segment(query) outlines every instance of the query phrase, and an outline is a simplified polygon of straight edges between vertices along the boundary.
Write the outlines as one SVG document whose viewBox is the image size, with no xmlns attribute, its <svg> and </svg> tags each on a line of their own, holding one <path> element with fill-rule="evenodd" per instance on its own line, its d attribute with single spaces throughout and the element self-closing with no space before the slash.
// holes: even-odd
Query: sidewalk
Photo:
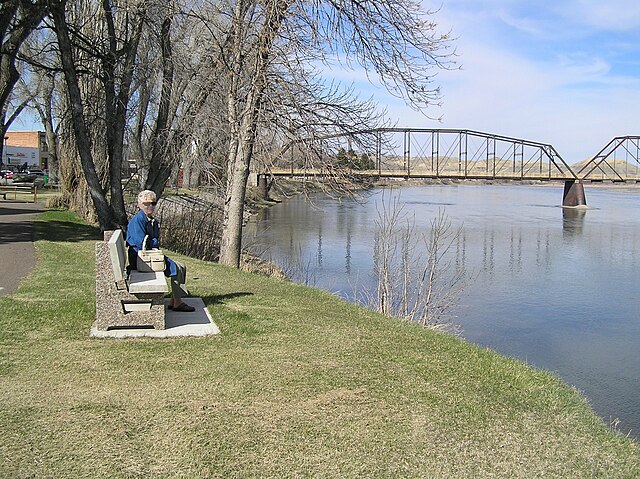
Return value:
<svg viewBox="0 0 640 479">
<path fill-rule="evenodd" d="M 0 200 L 0 295 L 4 295 L 13 291 L 18 287 L 20 280 L 29 274 L 35 266 L 35 249 L 33 241 L 33 222 L 38 214 L 44 210 L 44 206 L 40 204 L 25 203 Z"/>
<path fill-rule="evenodd" d="M 39 204 L 14 202 L 0 200 L 0 296 L 6 295 L 17 289 L 21 280 L 32 271 L 36 263 L 34 240 L 34 219 L 44 210 L 44 206 Z M 196 311 L 192 313 L 183 313 L 167 310 L 166 315 L 166 330 L 127 328 L 104 331 L 97 331 L 93 326 L 90 332 L 90 337 L 105 338 L 121 338 L 144 337 L 169 338 L 174 337 L 219 335 L 220 331 L 215 323 L 201 298 L 184 298 L 185 302 L 195 307 Z"/>
</svg>

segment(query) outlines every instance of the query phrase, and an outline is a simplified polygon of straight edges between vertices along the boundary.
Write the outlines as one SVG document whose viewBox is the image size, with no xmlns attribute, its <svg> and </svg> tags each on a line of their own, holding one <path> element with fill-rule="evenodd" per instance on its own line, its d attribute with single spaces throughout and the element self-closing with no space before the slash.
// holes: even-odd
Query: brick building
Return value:
<svg viewBox="0 0 640 479">
<path fill-rule="evenodd" d="M 36 166 L 45 170 L 48 166 L 48 150 L 45 133 L 38 131 L 7 131 L 4 137 L 3 164 L 11 166 L 16 166 L 26 163 L 31 166 Z"/>
</svg>

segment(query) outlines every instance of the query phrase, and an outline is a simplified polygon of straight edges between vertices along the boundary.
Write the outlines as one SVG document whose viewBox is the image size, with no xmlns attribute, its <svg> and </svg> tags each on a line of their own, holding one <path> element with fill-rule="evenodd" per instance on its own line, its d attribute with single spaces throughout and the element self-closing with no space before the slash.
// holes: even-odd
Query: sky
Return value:
<svg viewBox="0 0 640 479">
<path fill-rule="evenodd" d="M 571 164 L 593 157 L 615 136 L 640 135 L 640 0 L 422 0 L 424 9 L 432 10 L 441 33 L 451 32 L 459 69 L 438 72 L 435 82 L 442 90 L 442 107 L 433 106 L 422 114 L 411 109 L 382 89 L 369 84 L 363 71 L 332 71 L 338 81 L 349 83 L 362 90 L 363 100 L 371 95 L 387 112 L 388 117 L 395 126 L 404 127 L 466 129 L 552 144 L 565 161 Z M 33 128 L 26 116 L 11 129 Z"/>
<path fill-rule="evenodd" d="M 451 30 L 460 70 L 438 72 L 435 82 L 442 90 L 442 106 L 426 110 L 427 117 L 412 110 L 380 89 L 374 92 L 375 99 L 387 108 L 388 117 L 399 127 L 446 128 L 474 130 L 552 144 L 565 161 L 571 164 L 594 156 L 615 136 L 640 135 L 640 0 L 441 0 L 423 0 L 423 7 L 436 11 L 433 15 L 443 34 Z"/>
</svg>

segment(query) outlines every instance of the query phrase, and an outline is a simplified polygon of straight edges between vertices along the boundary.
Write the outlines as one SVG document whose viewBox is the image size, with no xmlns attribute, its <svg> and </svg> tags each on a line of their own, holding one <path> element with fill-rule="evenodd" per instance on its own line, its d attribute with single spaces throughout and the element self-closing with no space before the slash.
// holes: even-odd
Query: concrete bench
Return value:
<svg viewBox="0 0 640 479">
<path fill-rule="evenodd" d="M 127 278 L 126 269 L 127 254 L 122 230 L 115 231 L 104 231 L 104 241 L 96 242 L 96 329 L 104 331 L 115 328 L 138 327 L 151 326 L 156 329 L 165 329 L 165 313 L 164 296 L 168 289 L 166 279 L 163 272 L 144 273 L 132 270 Z"/>
</svg>

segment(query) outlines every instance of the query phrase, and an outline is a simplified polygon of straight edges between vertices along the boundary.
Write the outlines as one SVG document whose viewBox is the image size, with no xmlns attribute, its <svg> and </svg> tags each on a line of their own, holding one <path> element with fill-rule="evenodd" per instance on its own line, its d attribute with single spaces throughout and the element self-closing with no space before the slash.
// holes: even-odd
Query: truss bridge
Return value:
<svg viewBox="0 0 640 479">
<path fill-rule="evenodd" d="M 382 178 L 474 180 L 491 180 L 527 182 L 536 181 L 562 181 L 565 185 L 563 200 L 565 206 L 586 206 L 583 183 L 588 182 L 640 182 L 640 136 L 616 137 L 593 157 L 576 165 L 570 166 L 552 145 L 533 141 L 470 130 L 406 128 L 386 128 L 359 132 L 348 139 L 342 136 L 329 136 L 314 140 L 315 148 L 323 151 L 315 155 L 326 159 L 339 158 L 338 151 L 348 152 L 347 158 L 353 159 L 353 166 L 346 165 L 351 176 Z M 273 167 L 267 175 L 278 176 L 320 176 L 333 174 L 332 161 L 322 161 L 322 168 L 307 168 L 300 160 L 300 144 L 291 143 L 286 149 L 278 165 Z"/>
<path fill-rule="evenodd" d="M 630 183 L 640 183 L 640 136 L 622 136 L 613 139 L 593 157 L 587 161 L 573 166 L 577 176 L 581 181 L 599 182 L 606 181 Z"/>
</svg>

